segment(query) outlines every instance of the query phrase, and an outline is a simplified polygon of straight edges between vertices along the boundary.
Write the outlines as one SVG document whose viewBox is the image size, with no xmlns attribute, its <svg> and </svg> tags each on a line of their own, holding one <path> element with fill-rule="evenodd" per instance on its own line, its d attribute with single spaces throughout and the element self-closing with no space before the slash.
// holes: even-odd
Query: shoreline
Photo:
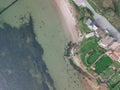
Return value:
<svg viewBox="0 0 120 90">
<path fill-rule="evenodd" d="M 74 6 L 70 5 L 69 1 L 67 0 L 52 0 L 54 4 L 57 9 L 62 23 L 64 27 L 65 32 L 69 39 L 69 41 L 72 41 L 74 43 L 78 43 L 79 38 L 79 34 L 81 34 L 78 26 L 78 23 L 75 17 L 77 15 L 77 11 L 75 10 Z M 85 90 L 107 90 L 106 87 L 107 86 L 101 85 L 99 86 L 95 80 L 96 79 L 91 78 L 90 80 L 89 76 L 87 77 L 88 76 L 84 76 L 84 74 L 79 73 L 78 75 L 79 79 L 83 86 Z M 86 68 L 81 61 L 80 57 L 77 59 L 79 59 L 79 63 L 78 61 L 79 67 L 82 71 L 87 72 Z M 72 65 L 74 68 L 75 69 L 74 65 Z"/>
<path fill-rule="evenodd" d="M 79 35 L 77 31 L 76 24 L 77 26 L 76 20 L 73 15 L 73 13 L 71 13 L 70 6 L 68 0 L 52 0 L 53 3 L 58 11 L 60 19 L 61 19 L 61 22 L 65 31 L 65 35 L 66 34 L 68 39 L 70 40 L 68 41 L 71 41 L 75 43 L 79 42 L 78 41 L 78 37 Z"/>
<path fill-rule="evenodd" d="M 77 13 L 74 8 L 75 7 L 71 6 L 68 0 L 52 0 L 53 3 L 57 9 L 61 20 L 63 27 L 64 25 L 65 32 L 70 41 L 72 41 L 74 43 L 78 43 L 79 33 L 79 28 L 77 27 L 77 23 L 78 24 L 76 19 L 75 16 Z M 100 89 L 96 89 L 96 87 L 91 86 L 95 83 L 90 82 L 92 81 L 90 80 L 86 77 L 79 73 L 78 78 L 79 76 L 79 79 L 83 86 L 85 90 L 102 90 Z M 82 68 L 84 72 L 85 68 L 81 62 L 80 66 L 81 64 L 81 70 Z"/>
</svg>

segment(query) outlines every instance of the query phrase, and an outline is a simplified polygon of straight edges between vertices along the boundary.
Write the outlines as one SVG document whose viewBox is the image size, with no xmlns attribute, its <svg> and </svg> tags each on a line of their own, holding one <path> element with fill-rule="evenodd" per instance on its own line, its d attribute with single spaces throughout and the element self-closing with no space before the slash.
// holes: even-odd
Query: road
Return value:
<svg viewBox="0 0 120 90">
<path fill-rule="evenodd" d="M 119 43 L 120 41 L 120 34 L 116 28 L 112 25 L 111 25 L 107 19 L 101 15 L 97 13 L 87 1 L 88 0 L 73 0 L 76 4 L 78 6 L 84 5 L 91 10 L 91 11 L 94 15 L 94 19 L 97 25 L 104 29 L 108 31 L 110 35 L 114 37 Z"/>
</svg>

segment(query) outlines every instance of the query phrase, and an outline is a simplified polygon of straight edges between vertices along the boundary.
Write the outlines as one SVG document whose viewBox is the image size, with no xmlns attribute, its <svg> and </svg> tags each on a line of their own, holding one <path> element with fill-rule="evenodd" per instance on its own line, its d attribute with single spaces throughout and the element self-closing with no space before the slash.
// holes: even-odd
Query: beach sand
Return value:
<svg viewBox="0 0 120 90">
<path fill-rule="evenodd" d="M 74 17 L 74 14 L 76 13 L 70 13 L 75 11 L 71 8 L 70 7 L 69 2 L 68 4 L 68 0 L 53 0 L 58 11 L 60 15 L 62 22 L 63 26 L 66 31 L 65 31 L 68 36 L 69 39 L 74 42 L 78 42 L 78 35 L 76 25 L 76 21 Z"/>
<path fill-rule="evenodd" d="M 70 40 L 74 42 L 78 42 L 79 35 L 80 31 L 77 31 L 80 29 L 76 27 L 78 23 L 76 19 L 77 12 L 74 6 L 70 5 L 69 0 L 53 0 L 56 7 L 62 20 L 62 23 L 66 31 L 65 32 L 67 33 L 69 40 Z M 94 79 L 92 80 L 87 79 L 89 78 L 82 76 L 84 75 L 78 74 L 80 80 L 83 84 L 86 90 L 108 90 L 105 85 L 98 86 L 95 80 Z M 79 65 L 80 63 L 80 68 L 84 69 L 82 70 L 85 71 L 87 72 L 86 68 L 81 61 L 79 57 L 80 62 Z"/>
</svg>

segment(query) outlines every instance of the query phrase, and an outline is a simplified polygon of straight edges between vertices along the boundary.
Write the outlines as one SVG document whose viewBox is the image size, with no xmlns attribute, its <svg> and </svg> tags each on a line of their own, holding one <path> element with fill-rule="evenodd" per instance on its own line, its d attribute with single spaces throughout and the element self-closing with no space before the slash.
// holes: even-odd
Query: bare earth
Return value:
<svg viewBox="0 0 120 90">
<path fill-rule="evenodd" d="M 80 29 L 76 27 L 77 25 L 77 21 L 75 17 L 77 13 L 75 10 L 75 8 L 70 5 L 68 1 L 69 0 L 53 0 L 53 2 L 56 7 L 57 8 L 62 21 L 62 23 L 64 27 L 65 31 L 68 36 L 69 40 L 70 40 L 76 43 L 77 42 L 78 42 L 79 35 L 78 31 Z M 84 84 L 84 88 L 85 86 L 86 90 L 109 90 L 105 87 L 107 86 L 101 85 L 100 88 L 97 84 L 96 86 L 95 83 L 96 85 L 95 80 L 90 80 L 86 77 L 83 76 L 84 75 L 79 75 L 81 79 L 82 76 L 82 80 L 81 82 L 85 83 Z M 83 71 L 86 71 L 86 68 L 82 63 L 80 59 L 80 57 L 77 59 L 79 59 L 78 66 L 79 64 L 81 69 L 82 67 Z"/>
</svg>

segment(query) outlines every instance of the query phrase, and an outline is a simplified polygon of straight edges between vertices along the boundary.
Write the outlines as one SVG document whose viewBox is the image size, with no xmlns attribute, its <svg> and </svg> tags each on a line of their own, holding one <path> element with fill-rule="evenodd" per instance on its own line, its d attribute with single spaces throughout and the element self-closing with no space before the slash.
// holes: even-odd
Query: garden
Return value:
<svg viewBox="0 0 120 90">
<path fill-rule="evenodd" d="M 118 86 L 119 84 L 120 85 L 119 81 L 120 83 L 120 71 L 116 73 L 115 74 L 107 83 L 108 86 L 112 89 L 113 88 L 117 88 Z M 118 89 L 113 89 L 116 90 L 120 90 Z M 119 86 L 119 87 L 120 87 L 120 86 Z"/>
<path fill-rule="evenodd" d="M 93 37 L 92 37 L 88 39 L 83 40 L 83 43 L 82 41 L 80 48 L 81 46 L 80 50 L 81 54 L 81 58 L 84 64 L 84 65 L 89 67 L 90 65 L 96 61 L 99 56 L 105 53 L 105 50 L 100 47 L 97 42 L 100 40 L 95 36 Z"/>
<path fill-rule="evenodd" d="M 102 72 L 107 68 L 108 68 L 108 65 L 109 67 L 112 63 L 112 61 L 108 56 L 104 56 L 101 58 L 100 59 L 95 65 L 95 69 L 96 73 L 100 74 Z"/>
</svg>

